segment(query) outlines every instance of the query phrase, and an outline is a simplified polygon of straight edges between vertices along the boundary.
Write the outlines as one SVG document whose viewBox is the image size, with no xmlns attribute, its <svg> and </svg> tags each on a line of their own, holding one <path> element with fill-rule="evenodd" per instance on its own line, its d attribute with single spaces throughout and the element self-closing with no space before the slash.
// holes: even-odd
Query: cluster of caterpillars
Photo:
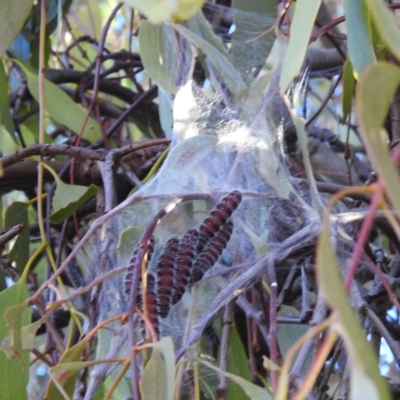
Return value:
<svg viewBox="0 0 400 400">
<path fill-rule="evenodd" d="M 147 317 L 158 337 L 159 334 L 159 317 L 166 318 L 171 307 L 179 301 L 188 287 L 200 281 L 204 275 L 217 261 L 230 239 L 233 229 L 233 223 L 230 218 L 241 202 L 242 196 L 236 189 L 221 200 L 202 223 L 198 229 L 190 229 L 181 237 L 173 237 L 168 240 L 157 262 L 154 273 L 148 272 L 146 293 L 145 297 Z M 129 301 L 134 266 L 136 266 L 137 248 L 133 254 L 126 273 L 125 282 L 125 293 Z M 144 308 L 140 282 L 136 304 L 140 308 Z M 154 246 L 154 238 L 148 243 L 147 258 L 150 262 Z"/>
</svg>

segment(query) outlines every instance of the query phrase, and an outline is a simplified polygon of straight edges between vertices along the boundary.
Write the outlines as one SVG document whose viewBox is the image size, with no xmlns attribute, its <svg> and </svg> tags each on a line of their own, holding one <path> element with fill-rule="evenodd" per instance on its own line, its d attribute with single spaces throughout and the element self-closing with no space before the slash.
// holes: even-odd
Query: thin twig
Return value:
<svg viewBox="0 0 400 400">
<path fill-rule="evenodd" d="M 156 91 L 157 87 L 156 85 L 153 85 L 146 91 L 138 96 L 134 102 L 119 116 L 107 130 L 106 133 L 106 137 L 109 138 L 120 126 L 128 117 L 145 99 L 149 97 Z M 103 143 L 102 139 L 97 142 L 98 144 Z"/>
<path fill-rule="evenodd" d="M 270 342 L 269 341 L 268 334 L 268 330 L 266 326 L 266 322 L 263 313 L 252 306 L 252 304 L 241 294 L 235 301 L 238 306 L 244 311 L 244 313 L 254 321 L 255 321 L 266 343 Z"/>
<path fill-rule="evenodd" d="M 277 332 L 278 331 L 277 324 L 277 297 L 278 285 L 276 276 L 275 265 L 272 261 L 267 264 L 267 269 L 270 287 L 269 308 L 269 334 L 270 356 L 271 361 L 275 364 L 278 364 L 278 355 Z M 277 371 L 271 371 L 271 376 L 273 391 L 275 395 L 277 392 L 279 376 Z"/>
<path fill-rule="evenodd" d="M 2 247 L 8 242 L 16 236 L 21 233 L 25 226 L 24 224 L 20 224 L 15 226 L 0 234 L 0 248 Z"/>
<path fill-rule="evenodd" d="M 229 349 L 229 340 L 231 328 L 232 320 L 232 302 L 229 302 L 225 307 L 223 319 L 223 328 L 221 340 L 220 351 L 220 362 L 219 366 L 222 372 L 226 372 L 228 367 Z M 220 400 L 226 400 L 228 388 L 227 379 L 225 375 L 221 374 L 219 379 L 219 383 L 217 389 L 217 395 Z"/>
<path fill-rule="evenodd" d="M 400 365 L 400 346 L 398 342 L 399 341 L 395 341 L 383 323 L 378 316 L 374 313 L 370 307 L 366 306 L 365 309 L 365 313 L 366 315 L 374 325 L 377 330 L 380 334 L 386 341 L 388 345 L 392 352 L 397 364 Z"/>
<path fill-rule="evenodd" d="M 336 81 L 331 87 L 322 103 L 316 112 L 310 118 L 305 124 L 306 128 L 310 126 L 320 114 L 323 110 L 327 104 L 330 99 L 331 99 L 333 94 L 336 89 L 342 78 L 343 71 L 342 69 L 339 76 Z"/>
</svg>

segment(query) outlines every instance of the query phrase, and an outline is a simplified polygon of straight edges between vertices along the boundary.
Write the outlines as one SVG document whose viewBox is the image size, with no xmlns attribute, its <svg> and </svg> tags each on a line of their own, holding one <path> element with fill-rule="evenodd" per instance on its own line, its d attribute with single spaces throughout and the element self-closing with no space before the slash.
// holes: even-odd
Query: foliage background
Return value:
<svg viewBox="0 0 400 400">
<path fill-rule="evenodd" d="M 147 1 L 7 0 L 0 3 L 0 114 L 1 188 L 0 337 L 1 394 L 4 399 L 134 398 L 297 399 L 387 399 L 400 397 L 398 299 L 400 232 L 398 217 L 400 193 L 398 170 L 400 129 L 399 122 L 400 44 L 396 2 L 369 0 L 275 2 L 271 1 Z M 156 237 L 156 256 L 171 235 L 183 235 L 187 229 L 199 226 L 221 197 L 234 189 L 240 189 L 244 199 L 232 218 L 235 229 L 226 251 L 204 280 L 189 289 L 168 318 L 162 320 L 145 305 L 142 314 L 135 309 L 136 295 L 124 300 L 122 289 L 127 266 L 139 272 L 152 232 Z M 146 333 L 134 328 L 142 317 L 148 322 Z M 145 303 L 151 300 L 152 291 L 143 288 Z M 135 292 L 140 277 L 138 272 L 132 282 Z"/>
</svg>

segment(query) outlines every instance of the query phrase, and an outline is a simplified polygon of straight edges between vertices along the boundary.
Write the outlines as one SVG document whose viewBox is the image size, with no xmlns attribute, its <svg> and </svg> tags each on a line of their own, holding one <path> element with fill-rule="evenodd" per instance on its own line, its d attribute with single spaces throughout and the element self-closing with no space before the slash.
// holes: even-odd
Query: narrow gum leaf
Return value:
<svg viewBox="0 0 400 400">
<path fill-rule="evenodd" d="M 363 141 L 374 168 L 383 182 L 389 198 L 396 210 L 400 212 L 400 186 L 398 173 L 390 158 L 387 141 L 386 139 L 387 135 L 382 128 L 386 115 L 389 109 L 393 94 L 400 83 L 400 68 L 394 65 L 383 62 L 379 62 L 368 67 L 360 78 L 356 93 L 356 107 Z"/>
<path fill-rule="evenodd" d="M 370 37 L 368 11 L 366 6 L 364 0 L 345 0 L 345 12 L 348 43 L 348 52 L 357 80 L 361 75 L 366 67 L 376 62 L 376 59 L 372 42 Z"/>
<path fill-rule="evenodd" d="M 79 373 L 79 369 L 76 364 L 81 362 L 82 355 L 86 347 L 94 335 L 96 331 L 92 331 L 75 345 L 68 349 L 61 357 L 59 361 L 55 366 L 50 368 L 50 372 L 52 375 L 63 388 L 68 395 L 72 398 L 74 392 L 76 379 Z M 53 400 L 64 400 L 63 396 L 59 391 L 53 380 L 50 380 L 46 392 L 45 398 Z"/>
<path fill-rule="evenodd" d="M 160 341 L 143 346 L 141 347 L 152 348 L 152 353 L 150 359 L 146 365 L 140 380 L 139 385 L 143 400 L 173 400 L 174 396 L 175 356 L 173 342 L 171 337 L 163 337 Z"/>
<path fill-rule="evenodd" d="M 49 217 L 50 222 L 56 224 L 60 223 L 67 219 L 77 208 L 96 194 L 99 188 L 96 185 L 92 184 L 88 187 L 77 185 L 70 185 L 63 182 L 59 181 L 56 188 L 53 199 L 53 213 Z"/>
<path fill-rule="evenodd" d="M 33 0 L 0 0 L 0 25 L 1 29 L 0 42 L 0 56 L 1 58 L 14 40 L 22 28 L 25 21 L 28 16 L 33 5 Z"/>
<path fill-rule="evenodd" d="M 4 350 L 0 348 L 0 370 L 2 374 L 0 381 L 0 388 L 1 398 L 8 399 L 19 399 L 23 400 L 28 398 L 26 390 L 29 378 L 29 352 L 18 353 L 18 357 L 9 360 Z M 26 287 L 26 280 L 21 278 L 17 283 L 0 292 L 0 344 L 10 333 L 9 328 L 6 323 L 4 315 L 11 307 L 20 305 L 29 297 L 29 293 Z M 14 343 L 21 337 L 21 333 L 19 327 L 30 323 L 30 316 L 28 311 L 21 314 L 22 318 L 13 326 L 13 332 L 11 332 L 14 338 Z M 17 355 L 13 351 L 13 356 Z"/>
<path fill-rule="evenodd" d="M 283 94 L 288 87 L 290 83 L 300 72 L 306 53 L 310 37 L 316 16 L 321 3 L 321 0 L 305 0 L 296 2 L 296 6 L 293 19 L 291 26 L 290 37 L 282 68 L 280 79 L 280 93 Z"/>
<path fill-rule="evenodd" d="M 345 289 L 337 260 L 330 241 L 330 234 L 329 215 L 324 218 L 323 228 L 317 248 L 317 274 L 318 286 L 324 299 L 328 303 L 332 310 L 338 317 L 335 324 L 332 328 L 338 331 L 343 338 L 349 355 L 351 359 L 352 371 L 351 382 L 352 380 L 352 392 L 356 390 L 353 386 L 362 382 L 366 384 L 361 388 L 357 389 L 359 395 L 363 394 L 362 398 L 366 398 L 366 394 L 370 400 L 390 400 L 390 395 L 387 386 L 379 371 L 378 364 L 378 360 L 371 346 L 368 342 L 362 327 L 349 302 L 347 293 Z"/>
<path fill-rule="evenodd" d="M 46 112 L 56 122 L 67 127 L 76 133 L 80 133 L 81 129 L 86 118 L 87 110 L 81 105 L 76 103 L 62 90 L 55 84 L 46 79 L 45 80 L 44 100 Z M 22 68 L 26 76 L 29 90 L 35 100 L 39 102 L 39 88 L 38 75 L 32 71 L 29 67 L 19 60 L 18 63 Z M 102 137 L 100 126 L 93 118 L 89 117 L 87 122 L 83 131 L 82 137 L 91 142 L 94 142 Z"/>
<path fill-rule="evenodd" d="M 371 16 L 374 21 L 377 28 L 384 41 L 390 50 L 396 57 L 400 61 L 400 43 L 399 39 L 400 35 L 400 31 L 396 17 L 393 11 L 389 10 L 387 6 L 384 1 L 378 0 L 365 0 L 370 8 L 371 12 Z"/>
</svg>

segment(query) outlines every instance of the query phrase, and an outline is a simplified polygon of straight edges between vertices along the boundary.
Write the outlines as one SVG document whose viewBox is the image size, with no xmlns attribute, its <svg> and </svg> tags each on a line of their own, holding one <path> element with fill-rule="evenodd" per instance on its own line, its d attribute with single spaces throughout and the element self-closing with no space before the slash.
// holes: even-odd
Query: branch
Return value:
<svg viewBox="0 0 400 400">
<path fill-rule="evenodd" d="M 63 144 L 36 144 L 23 149 L 18 150 L 3 157 L 0 160 L 3 169 L 24 159 L 33 156 L 65 155 L 81 159 L 87 159 L 95 161 L 105 161 L 105 152 L 91 149 Z"/>
<path fill-rule="evenodd" d="M 8 242 L 16 236 L 21 233 L 24 228 L 24 224 L 20 224 L 15 226 L 14 226 L 1 234 L 0 235 L 0 248 L 2 247 Z"/>
</svg>

